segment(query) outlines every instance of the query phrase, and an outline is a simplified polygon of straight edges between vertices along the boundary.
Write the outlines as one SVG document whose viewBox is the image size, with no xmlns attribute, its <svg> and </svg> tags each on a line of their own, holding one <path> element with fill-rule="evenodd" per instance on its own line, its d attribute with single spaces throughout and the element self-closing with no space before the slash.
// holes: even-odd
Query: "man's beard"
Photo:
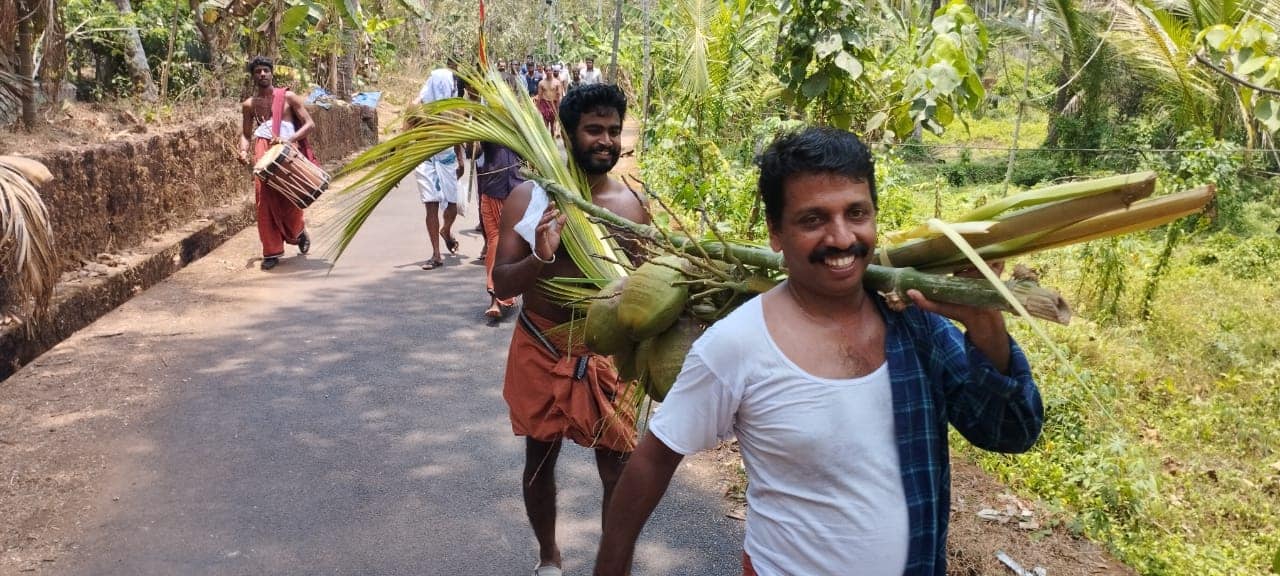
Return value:
<svg viewBox="0 0 1280 576">
<path fill-rule="evenodd" d="M 620 153 L 619 149 L 600 148 L 584 151 L 580 151 L 575 143 L 570 142 L 573 147 L 574 160 L 585 173 L 592 175 L 606 174 L 615 166 L 619 159 Z M 597 151 L 607 151 L 610 158 L 606 161 L 595 158 L 593 154 Z"/>
</svg>

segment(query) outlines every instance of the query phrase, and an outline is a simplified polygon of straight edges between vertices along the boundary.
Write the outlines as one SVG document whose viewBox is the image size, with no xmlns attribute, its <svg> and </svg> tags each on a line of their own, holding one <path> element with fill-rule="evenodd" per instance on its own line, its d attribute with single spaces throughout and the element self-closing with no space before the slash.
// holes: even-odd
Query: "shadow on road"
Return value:
<svg viewBox="0 0 1280 576">
<path fill-rule="evenodd" d="M 529 574 L 537 553 L 519 496 L 523 443 L 511 434 L 501 390 L 511 319 L 494 328 L 485 318 L 484 267 L 459 264 L 429 272 L 377 260 L 378 242 L 355 244 L 336 270 L 320 257 L 290 258 L 269 274 L 245 273 L 229 284 L 169 283 L 147 295 L 189 313 L 243 315 L 193 333 L 154 341 L 150 352 L 163 353 L 175 383 L 167 406 L 156 409 L 136 431 L 138 450 L 129 450 L 111 473 L 121 488 L 63 569 L 72 574 Z M 654 517 L 637 553 L 637 574 L 739 574 L 741 524 L 726 518 L 720 492 L 688 482 L 678 481 Z M 560 541 L 569 573 L 587 574 L 599 534 L 599 485 L 588 450 L 566 447 L 556 474 L 560 482 Z M 224 306 L 248 286 L 267 291 L 275 306 Z"/>
</svg>

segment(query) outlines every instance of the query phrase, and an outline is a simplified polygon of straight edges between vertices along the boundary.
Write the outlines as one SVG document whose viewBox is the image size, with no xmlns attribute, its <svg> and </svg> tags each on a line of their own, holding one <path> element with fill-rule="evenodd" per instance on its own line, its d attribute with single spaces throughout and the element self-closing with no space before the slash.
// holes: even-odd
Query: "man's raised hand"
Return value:
<svg viewBox="0 0 1280 576">
<path fill-rule="evenodd" d="M 550 205 L 544 212 L 535 231 L 535 241 L 534 256 L 541 261 L 548 262 L 553 260 L 561 242 L 561 231 L 566 220 L 566 216 L 562 215 L 554 205 Z"/>
</svg>

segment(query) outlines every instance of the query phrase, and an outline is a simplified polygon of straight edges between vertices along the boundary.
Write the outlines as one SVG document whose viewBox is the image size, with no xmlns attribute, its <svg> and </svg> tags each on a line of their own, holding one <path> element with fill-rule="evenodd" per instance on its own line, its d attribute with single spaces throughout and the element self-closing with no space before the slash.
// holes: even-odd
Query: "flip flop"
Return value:
<svg viewBox="0 0 1280 576">
<path fill-rule="evenodd" d="M 458 240 L 450 236 L 444 238 L 447 249 L 453 254 L 457 253 L 460 244 Z"/>
<path fill-rule="evenodd" d="M 424 270 L 432 270 L 443 266 L 443 261 L 439 260 L 428 260 L 420 267 Z"/>
<path fill-rule="evenodd" d="M 533 576 L 563 576 L 563 570 L 559 567 L 547 565 L 549 566 L 540 566 L 533 571 Z"/>
</svg>

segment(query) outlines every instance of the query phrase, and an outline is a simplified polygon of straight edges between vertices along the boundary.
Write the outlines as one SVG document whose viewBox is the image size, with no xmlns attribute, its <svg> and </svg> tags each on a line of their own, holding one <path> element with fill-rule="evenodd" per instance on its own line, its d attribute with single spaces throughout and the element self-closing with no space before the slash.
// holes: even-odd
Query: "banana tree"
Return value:
<svg viewBox="0 0 1280 576">
<path fill-rule="evenodd" d="M 312 70 L 316 78 L 323 78 L 326 90 L 346 98 L 354 91 L 354 78 L 357 72 L 358 55 L 372 44 L 371 36 L 402 20 L 368 15 L 358 0 L 275 0 L 271 2 L 260 0 L 205 0 L 199 8 L 203 24 L 207 29 L 231 18 L 237 21 L 247 35 L 260 36 L 268 40 L 261 51 L 267 54 L 277 49 L 271 42 L 272 37 L 278 38 L 279 48 L 285 60 L 299 70 Z M 397 0 L 397 4 L 420 22 L 430 17 L 418 0 Z"/>
</svg>

